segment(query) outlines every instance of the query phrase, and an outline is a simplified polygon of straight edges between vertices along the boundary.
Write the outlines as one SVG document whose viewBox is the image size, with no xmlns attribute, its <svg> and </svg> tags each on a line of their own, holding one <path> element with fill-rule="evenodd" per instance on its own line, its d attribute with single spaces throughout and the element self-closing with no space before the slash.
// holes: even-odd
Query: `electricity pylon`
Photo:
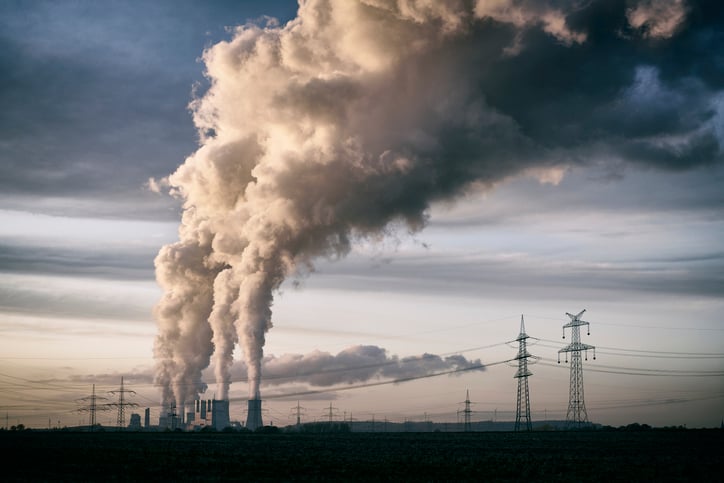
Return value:
<svg viewBox="0 0 724 483">
<path fill-rule="evenodd" d="M 328 422 L 331 424 L 333 421 L 335 416 L 337 416 L 337 410 L 338 408 L 332 406 L 332 403 L 330 403 L 328 410 L 329 411 L 325 414 L 328 416 Z"/>
<path fill-rule="evenodd" d="M 472 414 L 471 406 L 471 402 L 469 398 L 469 390 L 466 390 L 466 398 L 464 402 L 465 405 L 463 410 L 458 412 L 462 412 L 464 416 L 464 432 L 471 432 L 471 412 Z"/>
<path fill-rule="evenodd" d="M 296 406 L 292 408 L 292 411 L 294 411 L 296 415 L 296 425 L 298 429 L 301 425 L 301 416 L 304 414 L 303 411 L 305 408 L 301 407 L 298 400 L 298 402 Z"/>
<path fill-rule="evenodd" d="M 95 383 L 92 386 L 92 395 L 78 399 L 80 403 L 89 403 L 78 409 L 78 412 L 89 412 L 89 431 L 93 432 L 96 425 L 96 412 L 100 410 L 107 410 L 110 408 L 105 404 L 98 405 L 98 400 L 106 400 L 106 398 L 101 396 L 96 396 L 95 391 Z"/>
<path fill-rule="evenodd" d="M 590 323 L 582 320 L 580 318 L 586 310 L 585 309 L 575 315 L 568 313 L 565 314 L 571 319 L 569 323 L 563 325 L 563 337 L 565 340 L 565 328 L 571 328 L 571 344 L 558 351 L 558 363 L 560 363 L 560 354 L 564 353 L 566 357 L 565 363 L 568 363 L 568 353 L 571 353 L 569 402 L 566 419 L 567 425 L 571 427 L 580 427 L 588 422 L 588 418 L 585 406 L 584 398 L 583 375 L 583 367 L 581 357 L 581 352 L 585 352 L 585 359 L 587 360 L 588 349 L 593 350 L 593 358 L 595 361 L 595 346 L 588 345 L 581 342 L 580 327 L 586 325 L 588 329 L 588 335 L 590 335 Z"/>
<path fill-rule="evenodd" d="M 125 394 L 128 393 L 132 395 L 136 395 L 135 391 L 129 390 L 124 388 L 124 384 L 123 377 L 121 377 L 121 384 L 119 389 L 113 391 L 109 391 L 109 394 L 113 395 L 118 394 L 119 399 L 118 403 L 112 403 L 108 406 L 114 406 L 118 408 L 117 422 L 117 426 L 119 430 L 125 428 L 125 407 L 137 407 L 138 404 L 125 401 Z"/>
<path fill-rule="evenodd" d="M 525 332 L 523 315 L 521 315 L 521 320 L 520 333 L 516 339 L 519 345 L 518 353 L 515 359 L 518 361 L 518 369 L 514 377 L 518 379 L 516 413 L 516 417 L 514 431 L 521 431 L 521 429 L 527 431 L 532 431 L 532 425 L 530 413 L 530 399 L 529 394 L 528 377 L 533 374 L 528 369 L 528 358 L 534 357 L 527 351 L 527 340 L 529 337 Z"/>
</svg>

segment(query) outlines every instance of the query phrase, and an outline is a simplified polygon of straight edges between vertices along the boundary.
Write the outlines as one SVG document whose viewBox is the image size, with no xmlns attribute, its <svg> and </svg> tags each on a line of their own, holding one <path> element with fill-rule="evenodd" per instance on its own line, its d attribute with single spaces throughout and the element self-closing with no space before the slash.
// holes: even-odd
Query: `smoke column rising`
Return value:
<svg viewBox="0 0 724 483">
<path fill-rule="evenodd" d="M 163 247 L 156 259 L 157 279 L 165 293 L 154 311 L 160 329 L 156 341 L 157 381 L 163 388 L 164 405 L 184 405 L 206 389 L 200 375 L 214 357 L 218 399 L 227 399 L 234 348 L 239 343 L 249 375 L 249 398 L 258 399 L 265 335 L 272 326 L 272 297 L 287 276 L 311 271 L 315 257 L 343 257 L 357 239 L 385 237 L 393 223 L 414 232 L 424 227 L 430 202 L 460 195 L 467 189 L 488 187 L 518 173 L 535 171 L 543 179 L 559 176 L 561 166 L 587 157 L 625 160 L 631 151 L 650 164 L 675 162 L 687 156 L 686 146 L 667 147 L 656 140 L 656 132 L 646 132 L 646 141 L 632 138 L 611 120 L 616 105 L 582 91 L 570 97 L 566 82 L 560 83 L 561 126 L 569 122 L 582 126 L 575 143 L 550 134 L 551 122 L 543 129 L 531 129 L 536 114 L 549 112 L 550 90 L 534 102 L 535 89 L 519 89 L 508 99 L 491 95 L 508 82 L 514 92 L 522 81 L 515 73 L 536 60 L 528 51 L 527 34 L 543 36 L 533 51 L 549 50 L 561 58 L 588 42 L 584 27 L 570 28 L 565 11 L 549 2 L 384 0 L 323 0 L 301 2 L 297 17 L 283 26 L 271 21 L 264 25 L 248 24 L 234 29 L 232 38 L 208 48 L 203 55 L 210 88 L 190 105 L 201 145 L 166 181 L 172 194 L 184 200 L 179 242 Z M 711 109 L 704 100 L 709 91 L 701 87 L 686 92 L 698 102 L 686 102 L 673 109 Z M 692 142 L 710 141 L 710 128 L 689 125 Z M 656 10 L 635 10 L 640 26 L 654 25 Z M 607 90 L 617 96 L 634 76 L 608 76 L 620 89 Z M 564 108 L 567 99 L 590 114 L 587 119 Z M 598 135 L 595 154 L 586 142 L 587 128 Z M 514 105 L 519 92 L 530 102 L 521 108 Z M 585 102 L 613 107 L 590 110 Z M 618 18 L 625 23 L 627 11 L 621 7 Z M 650 34 L 671 31 L 650 29 Z M 655 67 L 650 81 L 657 82 Z M 633 74 L 635 65 L 624 65 Z"/>
</svg>

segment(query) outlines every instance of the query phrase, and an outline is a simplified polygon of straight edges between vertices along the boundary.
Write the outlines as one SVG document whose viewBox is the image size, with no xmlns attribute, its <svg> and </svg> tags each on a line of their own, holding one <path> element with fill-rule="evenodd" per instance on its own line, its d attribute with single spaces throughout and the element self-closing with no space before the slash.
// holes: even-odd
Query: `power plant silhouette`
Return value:
<svg viewBox="0 0 724 483">
<path fill-rule="evenodd" d="M 196 399 L 190 411 L 184 412 L 187 408 L 165 407 L 161 409 L 156 429 L 193 431 L 208 430 L 221 431 L 232 428 L 256 431 L 264 427 L 262 401 L 258 394 L 256 398 L 248 399 L 245 422 L 241 423 L 230 420 L 230 401 L 226 399 Z M 583 360 L 587 360 L 588 350 L 592 351 L 595 360 L 595 346 L 581 343 L 580 326 L 590 327 L 590 323 L 581 319 L 585 309 L 576 314 L 565 313 L 571 320 L 563 326 L 564 335 L 567 328 L 571 329 L 571 343 L 558 351 L 558 363 L 561 354 L 565 354 L 565 362 L 571 361 L 570 372 L 569 399 L 565 422 L 565 428 L 579 428 L 590 425 L 584 399 L 583 380 Z M 519 335 L 507 344 L 518 343 L 518 351 L 516 356 L 504 362 L 516 365 L 517 369 L 513 377 L 517 380 L 517 391 L 515 419 L 508 430 L 519 431 L 532 431 L 530 388 L 528 380 L 532 373 L 527 366 L 540 359 L 527 351 L 527 343 L 531 337 L 526 332 L 523 316 L 521 314 Z M 105 398 L 96 394 L 94 384 L 92 395 L 77 400 L 83 405 L 77 411 L 89 413 L 89 430 L 93 431 L 98 424 L 96 412 L 118 409 L 116 426 L 118 430 L 139 430 L 152 428 L 150 421 L 150 408 L 145 410 L 143 427 L 140 414 L 132 414 L 129 426 L 125 426 L 125 410 L 139 405 L 128 400 L 126 395 L 136 395 L 135 391 L 126 388 L 122 377 L 120 388 L 107 393 L 118 397 L 118 402 L 107 403 Z M 463 410 L 457 411 L 458 417 L 457 430 L 465 431 L 482 430 L 479 423 L 476 429 L 470 416 L 475 412 L 471 408 L 470 391 L 466 392 Z M 361 430 L 379 430 L 381 425 L 375 426 L 374 415 L 370 425 L 351 417 L 347 420 L 346 413 L 343 423 Z M 384 429 L 398 427 L 405 431 L 418 427 L 407 419 L 402 426 L 390 423 L 385 418 Z M 302 428 L 301 407 L 298 402 L 296 408 L 296 429 Z M 331 403 L 326 424 L 340 423 L 334 421 Z M 425 414 L 425 427 L 432 428 Z M 489 423 L 498 424 L 495 416 Z"/>
</svg>

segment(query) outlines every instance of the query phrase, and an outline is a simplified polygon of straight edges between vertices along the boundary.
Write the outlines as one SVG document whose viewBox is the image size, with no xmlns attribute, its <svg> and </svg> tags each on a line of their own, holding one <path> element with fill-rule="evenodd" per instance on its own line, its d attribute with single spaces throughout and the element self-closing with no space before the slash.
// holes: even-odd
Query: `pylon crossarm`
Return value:
<svg viewBox="0 0 724 483">
<path fill-rule="evenodd" d="M 563 325 L 563 328 L 570 328 L 577 327 L 585 325 L 588 325 L 590 328 L 590 323 L 586 321 L 580 320 L 572 320 L 572 321 Z"/>
</svg>

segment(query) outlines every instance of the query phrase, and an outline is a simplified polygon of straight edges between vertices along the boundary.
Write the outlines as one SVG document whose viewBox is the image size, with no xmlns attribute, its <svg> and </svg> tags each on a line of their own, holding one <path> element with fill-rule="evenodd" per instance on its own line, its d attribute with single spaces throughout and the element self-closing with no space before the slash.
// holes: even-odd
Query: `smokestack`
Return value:
<svg viewBox="0 0 724 483">
<path fill-rule="evenodd" d="M 253 431 L 263 426 L 262 418 L 261 399 L 249 399 L 248 402 L 247 418 L 246 423 L 246 428 Z"/>
</svg>

